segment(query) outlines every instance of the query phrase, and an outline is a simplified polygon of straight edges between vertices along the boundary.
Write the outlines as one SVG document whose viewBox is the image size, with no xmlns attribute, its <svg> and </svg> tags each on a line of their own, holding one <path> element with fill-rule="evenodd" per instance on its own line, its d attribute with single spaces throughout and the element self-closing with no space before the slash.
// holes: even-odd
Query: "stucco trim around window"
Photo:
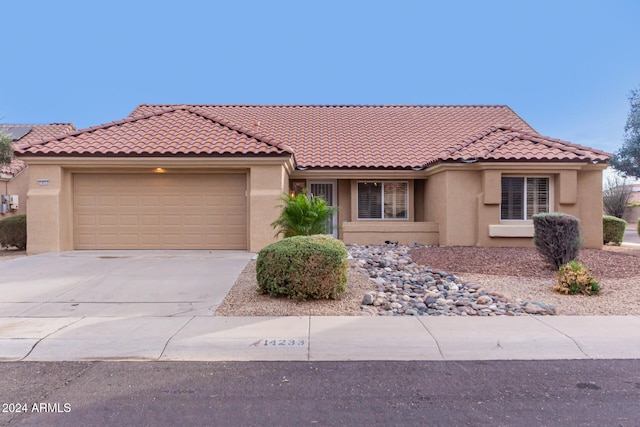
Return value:
<svg viewBox="0 0 640 427">
<path fill-rule="evenodd" d="M 534 228 L 533 224 L 524 223 L 526 224 L 511 224 L 489 225 L 489 237 L 521 237 L 530 238 L 534 236 Z"/>
</svg>

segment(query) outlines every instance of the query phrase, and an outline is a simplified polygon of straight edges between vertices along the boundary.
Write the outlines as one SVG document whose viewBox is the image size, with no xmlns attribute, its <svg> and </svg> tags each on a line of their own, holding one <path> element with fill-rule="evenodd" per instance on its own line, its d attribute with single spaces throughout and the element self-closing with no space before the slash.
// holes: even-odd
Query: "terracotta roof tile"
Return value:
<svg viewBox="0 0 640 427">
<path fill-rule="evenodd" d="M 58 155 L 179 155 L 281 154 L 294 153 L 296 164 L 304 168 L 403 168 L 420 167 L 443 161 L 458 161 L 469 158 L 477 160 L 606 161 L 610 156 L 606 153 L 541 136 L 507 106 L 338 106 L 288 105 L 139 105 L 127 119 L 77 132 L 64 138 L 53 139 L 36 146 L 24 147 L 21 154 Z"/>
<path fill-rule="evenodd" d="M 484 132 L 464 142 L 453 147 L 449 150 L 441 153 L 440 161 L 480 160 L 507 161 L 534 160 L 539 161 L 572 161 L 605 162 L 610 158 L 610 154 L 597 150 L 560 140 L 521 130 L 504 127 L 491 127 Z"/>
<path fill-rule="evenodd" d="M 53 123 L 51 124 L 0 124 L 0 131 L 4 130 L 7 131 L 13 128 L 31 128 L 31 130 L 13 143 L 17 147 L 25 144 L 38 143 L 76 130 L 75 126 L 70 123 Z M 15 176 L 24 170 L 28 166 L 21 160 L 15 157 L 10 164 L 1 166 L 0 171 L 2 174 Z"/>
<path fill-rule="evenodd" d="M 243 127 L 257 130 L 293 148 L 298 165 L 307 168 L 403 168 L 423 166 L 437 158 L 437 154 L 445 148 L 493 125 L 500 124 L 535 132 L 527 123 L 506 106 L 331 106 L 293 105 L 192 105 L 196 111 L 231 120 Z M 141 105 L 132 113 L 131 117 L 164 111 L 173 107 L 169 105 Z"/>
<path fill-rule="evenodd" d="M 83 130 L 37 144 L 21 145 L 17 154 L 96 155 L 183 155 L 275 154 L 292 153 L 288 147 L 274 143 L 267 137 L 261 137 L 258 132 L 237 129 L 231 122 L 202 114 L 189 107 L 176 106 L 159 112 L 136 116 Z"/>
</svg>

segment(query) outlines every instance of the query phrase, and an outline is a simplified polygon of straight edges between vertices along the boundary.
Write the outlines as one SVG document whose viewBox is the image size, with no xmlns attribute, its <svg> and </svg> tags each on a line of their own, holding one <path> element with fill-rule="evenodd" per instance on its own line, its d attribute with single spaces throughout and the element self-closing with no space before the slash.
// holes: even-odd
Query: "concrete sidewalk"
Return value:
<svg viewBox="0 0 640 427">
<path fill-rule="evenodd" d="M 571 316 L 534 316 L 478 318 L 450 317 L 199 317 L 62 317 L 48 318 L 0 317 L 0 361 L 142 360 L 155 361 L 326 361 L 369 360 L 533 360 L 556 359 L 611 359 L 640 358 L 640 316 L 611 316 L 593 317 Z"/>
</svg>

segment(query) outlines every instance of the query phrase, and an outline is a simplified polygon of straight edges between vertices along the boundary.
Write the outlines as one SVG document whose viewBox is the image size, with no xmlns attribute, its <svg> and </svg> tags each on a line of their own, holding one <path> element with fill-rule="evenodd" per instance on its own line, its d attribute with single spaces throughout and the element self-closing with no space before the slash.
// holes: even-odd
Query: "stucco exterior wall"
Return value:
<svg viewBox="0 0 640 427">
<path fill-rule="evenodd" d="M 29 186 L 29 172 L 27 168 L 12 179 L 0 182 L 0 193 L 7 195 L 17 195 L 19 199 L 19 206 L 18 210 L 8 209 L 5 215 L 0 214 L 0 219 L 1 219 L 13 216 L 26 214 L 26 197 Z"/>
<path fill-rule="evenodd" d="M 389 241 L 394 241 L 401 245 L 411 245 L 415 244 L 428 245 L 437 245 L 439 240 L 438 233 L 438 224 L 434 223 L 420 222 L 370 221 L 357 221 L 353 222 L 348 222 L 343 224 L 343 240 L 345 244 L 372 245 L 370 244 L 381 245 Z"/>
<path fill-rule="evenodd" d="M 62 233 L 61 222 L 66 211 L 65 207 L 61 205 L 60 194 L 69 189 L 63 188 L 63 170 L 60 166 L 50 165 L 35 165 L 30 167 L 29 182 L 29 189 L 27 193 L 27 253 L 34 254 L 56 251 L 70 250 L 69 241 Z M 38 184 L 40 179 L 47 179 L 47 185 Z"/>
<path fill-rule="evenodd" d="M 426 188 L 424 202 L 425 221 L 430 222 L 437 223 L 439 232 L 439 245 L 446 245 L 449 238 L 449 220 L 447 212 L 447 205 L 448 199 L 447 195 L 449 191 L 448 183 L 446 174 L 440 173 L 429 176 L 426 182 Z"/>
<path fill-rule="evenodd" d="M 622 220 L 623 219 L 628 222 L 627 228 L 636 229 L 638 222 L 640 219 L 640 206 L 629 206 L 625 209 Z"/>
<path fill-rule="evenodd" d="M 602 247 L 602 203 L 601 182 L 604 165 L 554 164 L 467 164 L 439 165 L 426 171 L 342 172 L 328 171 L 313 173 L 293 170 L 287 158 L 181 159 L 160 159 L 163 166 L 173 169 L 172 173 L 243 171 L 247 174 L 247 250 L 255 252 L 278 239 L 271 224 L 280 214 L 280 198 L 289 188 L 289 179 L 335 179 L 337 183 L 339 236 L 347 243 L 380 244 L 388 240 L 396 240 L 401 244 L 437 244 L 451 246 L 532 246 L 532 224 L 526 221 L 506 222 L 500 220 L 501 180 L 502 175 L 546 176 L 550 177 L 553 211 L 568 213 L 580 218 L 586 247 Z M 77 172 L 116 173 L 131 171 L 150 173 L 160 160 L 151 158 L 125 159 L 52 159 L 34 158 L 29 165 L 29 187 L 26 200 L 28 220 L 28 252 L 32 254 L 73 249 L 73 174 Z M 400 180 L 409 182 L 409 211 L 407 220 L 357 220 L 357 184 L 359 180 Z M 38 182 L 43 179 L 49 180 L 46 186 Z"/>
<path fill-rule="evenodd" d="M 602 169 L 593 168 L 579 172 L 577 178 L 578 189 L 577 198 L 578 211 L 576 216 L 580 219 L 582 236 L 584 241 L 584 247 L 589 248 L 602 248 L 603 238 L 603 231 L 602 214 L 603 208 L 602 185 Z"/>
<path fill-rule="evenodd" d="M 270 224 L 277 219 L 280 213 L 281 196 L 287 192 L 289 187 L 287 170 L 281 165 L 259 165 L 251 167 L 249 175 L 249 198 L 248 202 L 249 210 L 249 233 L 248 237 L 249 245 L 248 251 L 257 252 L 265 246 L 278 240 L 275 236 L 275 231 Z"/>
<path fill-rule="evenodd" d="M 215 159 L 191 159 L 187 158 L 171 159 L 140 158 L 136 159 L 120 158 L 116 159 L 100 158 L 65 159 L 25 158 L 29 164 L 29 188 L 27 195 L 28 237 L 27 250 L 29 254 L 74 250 L 73 209 L 73 173 L 153 173 L 154 168 L 161 165 L 172 173 L 219 173 L 243 171 L 247 173 L 247 249 L 255 253 L 268 244 L 278 240 L 274 236 L 275 232 L 270 224 L 277 219 L 280 211 L 280 197 L 288 187 L 290 165 L 287 158 Z M 47 180 L 47 185 L 41 185 L 40 180 Z"/>
<path fill-rule="evenodd" d="M 338 187 L 337 192 L 338 214 L 338 239 L 344 239 L 343 223 L 351 221 L 352 216 L 351 207 L 351 184 L 349 179 L 339 179 L 337 182 Z"/>
<path fill-rule="evenodd" d="M 458 165 L 444 166 L 434 172 L 427 180 L 427 199 L 426 204 L 427 220 L 440 223 L 440 245 L 449 246 L 533 247 L 533 221 L 500 221 L 501 184 L 501 176 L 545 176 L 550 178 L 551 190 L 551 211 L 572 214 L 580 219 L 584 246 L 590 248 L 600 248 L 602 244 L 602 195 L 601 186 L 603 165 L 549 164 L 478 164 L 464 166 Z"/>
</svg>

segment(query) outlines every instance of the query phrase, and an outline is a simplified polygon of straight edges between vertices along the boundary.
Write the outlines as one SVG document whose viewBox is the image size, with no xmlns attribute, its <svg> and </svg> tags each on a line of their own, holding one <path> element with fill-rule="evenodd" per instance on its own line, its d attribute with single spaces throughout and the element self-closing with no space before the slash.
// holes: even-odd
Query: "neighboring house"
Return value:
<svg viewBox="0 0 640 427">
<path fill-rule="evenodd" d="M 255 252 L 275 240 L 271 223 L 278 217 L 281 194 L 307 188 L 310 193 L 326 197 L 338 209 L 332 232 L 347 243 L 380 244 L 390 241 L 407 244 L 482 246 L 532 246 L 532 215 L 539 212 L 563 212 L 579 217 L 586 247 L 602 247 L 602 172 L 610 155 L 604 152 L 542 136 L 507 106 L 279 106 L 241 105 L 140 105 L 127 118 L 36 143 L 25 144 L 17 153 L 30 167 L 28 252 L 33 253 L 79 249 L 244 249 Z"/>
<path fill-rule="evenodd" d="M 1 166 L 0 175 L 0 219 L 7 217 L 26 213 L 26 199 L 27 191 L 29 186 L 27 165 L 20 159 L 14 158 L 12 162 Z M 13 140 L 15 146 L 35 143 L 68 133 L 75 130 L 74 124 L 63 124 L 55 123 L 51 124 L 34 125 L 30 124 L 0 124 L 0 131 L 9 135 Z"/>
<path fill-rule="evenodd" d="M 632 192 L 629 201 L 629 206 L 626 207 L 622 218 L 628 223 L 627 227 L 636 228 L 637 224 L 640 219 L 640 183 L 635 183 L 633 184 L 629 184 L 632 188 Z"/>
<path fill-rule="evenodd" d="M 632 189 L 631 195 L 629 199 L 629 204 L 633 204 L 640 203 L 640 186 L 639 182 L 634 184 L 630 184 L 630 185 Z"/>
</svg>

